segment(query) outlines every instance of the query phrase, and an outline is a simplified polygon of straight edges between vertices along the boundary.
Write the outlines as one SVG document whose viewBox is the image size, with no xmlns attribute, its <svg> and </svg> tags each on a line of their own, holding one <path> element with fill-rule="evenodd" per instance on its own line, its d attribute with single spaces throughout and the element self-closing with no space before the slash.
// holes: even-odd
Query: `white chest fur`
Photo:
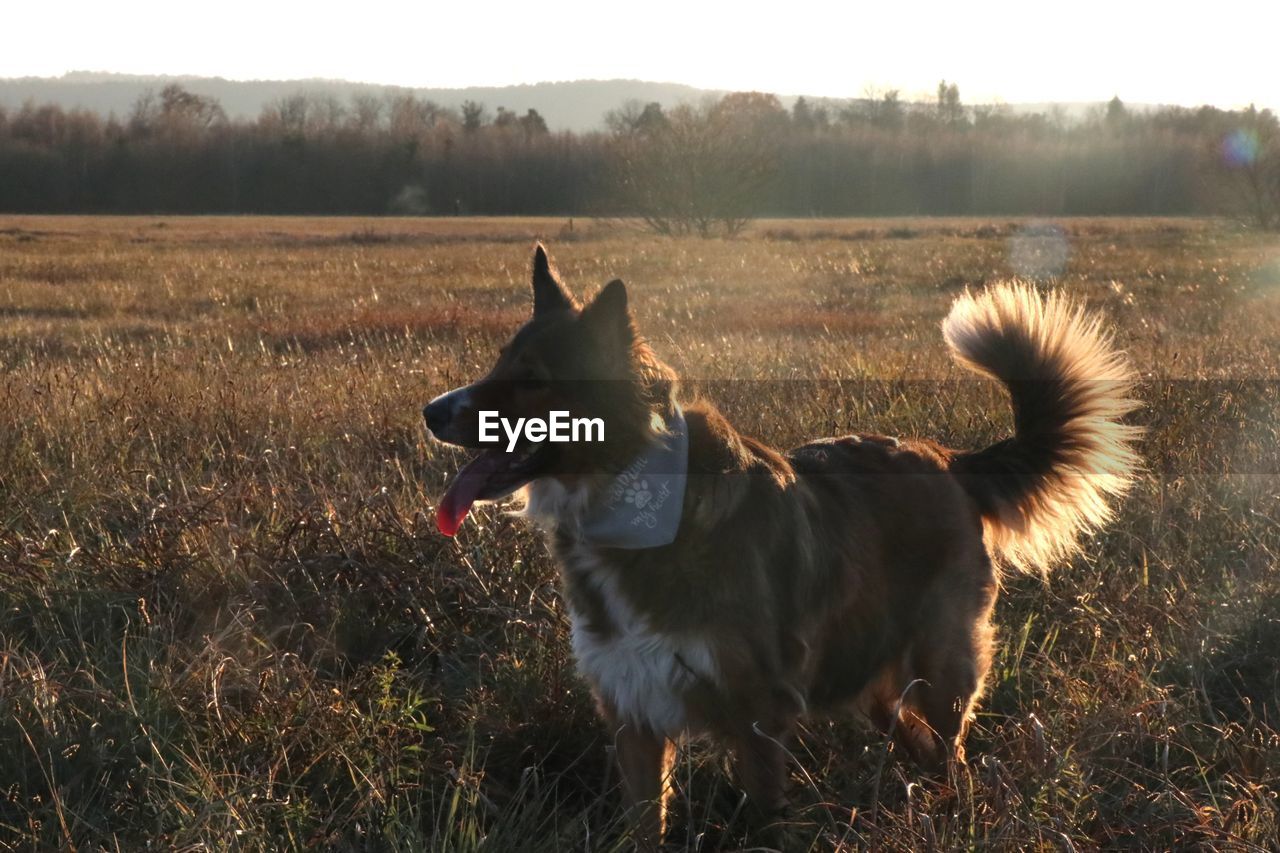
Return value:
<svg viewBox="0 0 1280 853">
<path fill-rule="evenodd" d="M 585 617 L 569 608 L 572 625 L 572 645 L 580 672 L 590 682 L 601 699 L 611 707 L 622 720 L 673 737 L 687 730 L 689 721 L 683 696 L 697 682 L 718 683 L 718 669 L 711 643 L 693 631 L 676 634 L 655 631 L 646 617 L 634 608 L 621 589 L 615 569 L 588 543 L 574 543 L 566 556 L 576 583 L 590 584 L 602 603 L 609 625 L 597 631 Z M 548 521 L 550 516 L 582 506 L 582 501 L 565 494 L 542 493 L 535 485 L 529 496 L 529 515 Z"/>
<path fill-rule="evenodd" d="M 587 546 L 577 546 L 571 558 L 576 561 L 593 561 L 589 573 L 581 573 L 582 582 L 593 584 L 602 601 L 610 623 L 609 630 L 596 631 L 585 618 L 571 610 L 573 648 L 580 672 L 592 683 L 601 698 L 612 707 L 623 721 L 646 726 L 656 732 L 675 737 L 688 727 L 688 718 L 683 697 L 687 690 L 701 680 L 715 682 L 717 669 L 710 643 L 693 634 L 672 635 L 654 630 L 646 618 L 637 613 L 619 589 L 615 569 L 600 562 Z M 579 572 L 589 567 L 578 562 L 574 570 Z"/>
</svg>

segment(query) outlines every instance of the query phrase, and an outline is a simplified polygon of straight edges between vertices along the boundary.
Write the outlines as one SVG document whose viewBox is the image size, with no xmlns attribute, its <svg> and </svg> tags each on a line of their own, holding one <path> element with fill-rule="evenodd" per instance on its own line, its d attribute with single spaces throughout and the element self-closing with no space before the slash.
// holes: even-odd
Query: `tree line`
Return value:
<svg viewBox="0 0 1280 853">
<path fill-rule="evenodd" d="M 840 103 L 798 99 L 789 110 L 773 95 L 746 92 L 673 108 L 630 102 L 610 112 L 597 133 L 552 132 L 537 111 L 518 112 L 469 102 L 454 110 L 408 94 L 351 98 L 298 95 L 270 104 L 253 120 L 230 120 L 217 102 L 174 85 L 142 97 L 124 118 L 34 102 L 0 114 L 0 210 L 7 212 L 144 213 L 473 214 L 638 216 L 663 233 L 731 232 L 754 216 L 951 215 L 1166 215 L 1240 213 L 1267 227 L 1280 227 L 1280 132 L 1275 115 L 1266 110 L 1227 111 L 1209 107 L 1130 110 L 1117 98 L 1083 118 L 963 104 L 957 85 L 943 82 L 933 102 L 906 102 L 894 90 Z"/>
</svg>

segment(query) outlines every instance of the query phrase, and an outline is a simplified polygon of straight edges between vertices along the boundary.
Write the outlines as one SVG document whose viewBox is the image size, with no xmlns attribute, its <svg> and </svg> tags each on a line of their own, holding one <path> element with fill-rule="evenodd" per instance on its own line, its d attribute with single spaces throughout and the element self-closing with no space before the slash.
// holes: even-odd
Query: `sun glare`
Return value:
<svg viewBox="0 0 1280 853">
<path fill-rule="evenodd" d="M 723 2 L 694 4 L 669 0 L 607 8 L 578 0 L 536 5 L 367 2 L 347 9 L 294 2 L 268 3 L 234 0 L 205 7 L 139 0 L 110 4 L 67 0 L 17 6 L 5 11 L 9 32 L 36 36 L 9 40 L 0 56 L 0 77 L 51 76 L 75 70 L 216 76 L 238 79 L 334 78 L 400 85 L 450 87 L 509 85 L 554 80 L 630 78 L 684 83 L 709 88 L 853 98 L 875 90 L 898 89 L 907 97 L 931 94 L 940 79 L 958 81 L 967 102 L 1103 101 L 1118 93 L 1127 102 L 1280 106 L 1280 78 L 1272 72 L 1269 27 L 1243 25 L 1251 15 L 1242 5 L 1233 16 L 1178 13 L 1166 4 L 1082 2 L 1069 7 L 1002 2 L 978 4 L 833 4 L 805 2 L 751 8 Z"/>
</svg>

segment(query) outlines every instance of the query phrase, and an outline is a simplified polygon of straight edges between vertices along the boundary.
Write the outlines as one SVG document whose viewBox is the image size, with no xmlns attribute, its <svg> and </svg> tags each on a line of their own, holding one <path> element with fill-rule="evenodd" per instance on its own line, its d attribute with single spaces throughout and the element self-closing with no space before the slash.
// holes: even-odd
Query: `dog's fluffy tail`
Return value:
<svg viewBox="0 0 1280 853">
<path fill-rule="evenodd" d="M 1119 420 L 1138 405 L 1130 398 L 1132 373 L 1098 320 L 1058 292 L 1042 298 L 1030 285 L 1009 282 L 958 299 L 943 324 L 944 337 L 956 360 L 969 368 L 1003 382 L 1012 400 L 1015 435 L 982 450 L 956 453 L 950 468 L 979 506 L 990 543 L 999 557 L 1021 570 L 1047 572 L 1051 566 L 1079 549 L 1079 536 L 1103 526 L 1112 516 L 1111 501 L 1128 491 L 1138 461 L 1132 445 L 1141 431 Z"/>
</svg>

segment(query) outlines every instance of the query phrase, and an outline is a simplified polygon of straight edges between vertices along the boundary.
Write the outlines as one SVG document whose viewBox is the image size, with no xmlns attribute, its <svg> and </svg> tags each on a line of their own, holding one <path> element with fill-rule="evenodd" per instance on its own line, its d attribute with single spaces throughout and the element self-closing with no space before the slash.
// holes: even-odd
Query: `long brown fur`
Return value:
<svg viewBox="0 0 1280 853">
<path fill-rule="evenodd" d="M 1140 430 L 1119 420 L 1138 405 L 1130 398 L 1131 372 L 1100 323 L 1057 291 L 1042 299 L 1027 283 L 1010 283 L 958 299 L 943 325 L 945 339 L 959 363 L 1004 383 L 1010 392 L 1015 418 L 1015 436 L 985 449 L 957 454 L 951 467 L 981 507 L 992 545 L 1007 561 L 1020 568 L 1046 570 L 1079 549 L 1079 536 L 1107 524 L 1112 514 L 1111 501 L 1127 492 L 1138 460 L 1131 447 Z"/>
<path fill-rule="evenodd" d="M 583 309 L 564 289 L 539 248 L 534 278 L 541 308 L 505 351 L 492 380 L 517 363 L 551 376 L 549 393 L 556 393 L 558 378 L 602 380 L 603 386 L 563 405 L 603 416 L 619 438 L 575 457 L 570 450 L 528 487 L 528 513 L 545 527 L 560 568 L 580 668 L 591 683 L 615 741 L 627 799 L 634 804 L 639 839 L 650 845 L 662 835 L 672 743 L 686 733 L 709 734 L 734 749 L 741 783 L 756 806 L 771 812 L 785 803 L 785 743 L 801 714 L 857 707 L 923 764 L 936 768 L 963 757 L 963 740 L 990 665 L 998 578 L 992 557 L 1045 570 L 1075 549 L 1079 533 L 1101 526 L 1132 477 L 1134 431 L 1117 420 L 1131 409 L 1128 370 L 1098 323 L 1057 293 L 1042 298 L 1028 285 L 1006 283 L 958 300 L 943 328 L 956 359 L 1008 386 L 1015 414 L 1015 436 L 980 451 L 954 451 L 930 442 L 867 435 L 820 439 L 784 454 L 740 433 L 706 400 L 684 404 L 690 446 L 689 476 L 679 534 L 670 546 L 633 550 L 601 548 L 583 539 L 578 523 L 582 509 L 643 444 L 645 431 L 676 404 L 674 373 L 639 339 L 619 282 Z"/>
</svg>

